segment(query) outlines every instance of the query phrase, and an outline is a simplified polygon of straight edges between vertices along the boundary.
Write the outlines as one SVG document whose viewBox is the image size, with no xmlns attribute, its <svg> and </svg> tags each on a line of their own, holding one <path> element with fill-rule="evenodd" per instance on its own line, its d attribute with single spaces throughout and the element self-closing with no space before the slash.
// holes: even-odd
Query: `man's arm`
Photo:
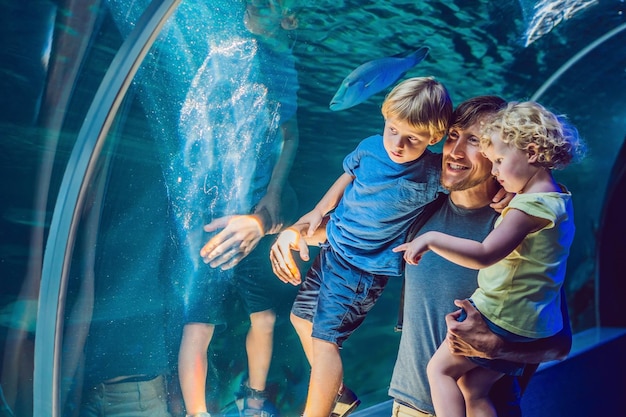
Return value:
<svg viewBox="0 0 626 417">
<path fill-rule="evenodd" d="M 456 321 L 461 311 L 452 312 L 446 316 L 446 322 L 448 326 L 448 332 L 447 341 L 451 352 L 458 355 L 482 357 L 492 359 L 503 359 L 518 362 L 531 363 L 535 364 L 548 361 L 565 359 L 571 350 L 572 336 L 567 306 L 564 291 L 561 290 L 561 308 L 564 326 L 562 330 L 554 336 L 527 343 L 516 343 L 506 342 L 501 338 L 490 331 L 477 309 L 467 300 L 458 300 L 454 303 L 465 310 L 468 318 L 461 322 Z"/>
<path fill-rule="evenodd" d="M 287 182 L 288 176 L 293 164 L 299 144 L 299 136 L 298 123 L 295 116 L 280 126 L 283 139 L 283 147 L 278 159 L 272 171 L 272 175 L 265 194 L 256 206 L 254 214 L 259 215 L 262 221 L 262 226 L 265 234 L 273 234 L 278 232 L 283 226 L 281 216 L 282 211 L 283 213 L 282 200 L 283 193 Z"/>
</svg>

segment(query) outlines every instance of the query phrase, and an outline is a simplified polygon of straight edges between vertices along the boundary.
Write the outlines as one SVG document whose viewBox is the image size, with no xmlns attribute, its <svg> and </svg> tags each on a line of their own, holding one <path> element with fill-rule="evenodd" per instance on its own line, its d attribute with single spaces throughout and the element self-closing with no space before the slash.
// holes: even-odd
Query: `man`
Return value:
<svg viewBox="0 0 626 417">
<path fill-rule="evenodd" d="M 448 262 L 432 260 L 433 255 L 430 251 L 417 266 L 408 266 L 405 271 L 406 278 L 405 299 L 401 342 L 389 392 L 394 399 L 393 416 L 428 416 L 434 413 L 425 369 L 431 356 L 446 337 L 446 322 L 450 327 L 450 346 L 456 354 L 507 359 L 533 363 L 562 358 L 568 353 L 571 345 L 571 331 L 566 307 L 563 311 L 566 327 L 558 335 L 540 342 L 526 343 L 522 346 L 504 343 L 499 337 L 489 331 L 479 313 L 466 300 L 458 303 L 469 314 L 464 322 L 456 322 L 459 312 L 449 313 L 454 309 L 453 300 L 467 298 L 476 287 L 477 271 L 462 268 Z M 482 240 L 492 228 L 498 214 L 491 206 L 500 187 L 491 177 L 491 164 L 480 152 L 478 144 L 482 117 L 494 113 L 507 103 L 499 97 L 483 96 L 468 100 L 457 107 L 453 116 L 453 123 L 443 149 L 442 185 L 450 191 L 450 196 L 442 195 L 431 207 L 432 217 L 422 216 L 413 228 L 411 237 L 417 232 L 420 225 L 424 225 L 424 229 L 438 225 L 438 230 L 458 235 L 465 233 L 469 239 Z M 285 239 L 276 243 L 271 252 L 274 271 L 284 282 L 298 282 L 300 275 L 288 248 L 300 250 L 301 259 L 308 260 L 308 249 L 294 231 L 289 240 L 287 234 L 282 235 Z M 492 395 L 500 416 L 520 416 L 519 402 L 522 391 L 537 365 L 527 367 L 526 373 L 518 380 L 507 377 L 501 379 L 494 387 Z M 306 238 L 308 245 L 324 240 L 321 235 Z M 323 227 L 317 230 L 323 234 Z M 428 268 L 428 273 L 421 271 Z"/>
<path fill-rule="evenodd" d="M 419 265 L 406 265 L 402 333 L 398 355 L 388 394 L 394 398 L 393 416 L 434 416 L 426 369 L 426 365 L 440 344 L 444 342 L 449 327 L 449 345 L 454 354 L 505 359 L 535 364 L 544 361 L 563 358 L 568 353 L 571 345 L 571 334 L 567 309 L 563 306 L 565 327 L 559 334 L 536 343 L 508 344 L 488 330 L 478 311 L 466 300 L 476 288 L 477 271 L 458 266 L 429 251 L 423 257 Z M 505 105 L 504 100 L 493 96 L 480 96 L 461 103 L 454 112 L 452 125 L 443 149 L 441 183 L 450 193 L 435 201 L 431 217 L 425 217 L 412 230 L 412 235 L 434 230 L 480 241 L 491 231 L 497 214 L 491 206 L 493 198 L 500 188 L 491 175 L 491 163 L 480 153 L 479 144 L 481 120 Z M 519 405 L 521 393 L 538 365 L 529 365 L 519 381 L 512 377 L 502 377 L 490 393 L 500 416 L 521 416 Z M 460 311 L 452 313 L 454 300 L 456 305 L 466 310 L 468 317 L 464 322 L 457 322 Z"/>
</svg>

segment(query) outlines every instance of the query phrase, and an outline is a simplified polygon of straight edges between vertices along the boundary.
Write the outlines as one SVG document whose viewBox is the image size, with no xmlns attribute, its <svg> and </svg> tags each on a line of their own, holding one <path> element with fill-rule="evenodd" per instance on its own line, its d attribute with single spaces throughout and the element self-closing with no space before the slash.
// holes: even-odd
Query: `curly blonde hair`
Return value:
<svg viewBox="0 0 626 417">
<path fill-rule="evenodd" d="M 490 134 L 499 133 L 503 142 L 522 150 L 526 150 L 530 144 L 535 144 L 537 148 L 537 164 L 548 169 L 562 169 L 572 162 L 582 158 L 585 152 L 585 146 L 576 129 L 573 125 L 569 124 L 565 116 L 554 114 L 538 103 L 527 100 L 527 102 L 510 102 L 507 106 L 496 113 L 484 126 L 484 134 L 481 139 L 481 146 L 483 150 L 491 144 Z"/>
</svg>

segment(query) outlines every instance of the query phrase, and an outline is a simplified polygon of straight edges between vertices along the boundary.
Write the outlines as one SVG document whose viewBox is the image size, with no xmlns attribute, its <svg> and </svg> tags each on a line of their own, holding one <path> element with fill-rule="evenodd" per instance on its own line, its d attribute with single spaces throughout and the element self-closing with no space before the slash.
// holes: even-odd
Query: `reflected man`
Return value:
<svg viewBox="0 0 626 417">
<path fill-rule="evenodd" d="M 278 413 L 267 397 L 266 385 L 272 357 L 277 298 L 273 278 L 259 276 L 259 261 L 267 262 L 266 256 L 260 258 L 253 251 L 265 235 L 279 231 L 285 222 L 291 221 L 286 209 L 296 209 L 287 179 L 298 144 L 298 129 L 296 116 L 298 83 L 292 51 L 293 41 L 289 32 L 297 28 L 297 18 L 287 1 L 246 1 L 244 23 L 256 41 L 260 81 L 267 92 L 267 110 L 269 114 L 269 125 L 266 130 L 254 131 L 256 126 L 244 126 L 255 138 L 254 161 L 235 161 L 240 164 L 251 163 L 255 166 L 251 174 L 251 190 L 252 215 L 228 215 L 235 210 L 232 206 L 212 211 L 207 218 L 210 222 L 204 226 L 204 232 L 215 233 L 199 252 L 208 267 L 200 270 L 189 292 L 178 362 L 179 377 L 187 414 L 191 416 L 208 416 L 205 390 L 208 365 L 207 352 L 217 326 L 222 328 L 227 322 L 226 312 L 227 294 L 234 288 L 251 319 L 246 339 L 248 371 L 236 396 L 238 408 L 243 416 L 267 416 Z M 220 187 L 237 188 L 239 183 L 223 183 Z M 222 121 L 221 129 L 236 129 Z M 244 259 L 252 252 L 254 256 Z M 233 85 L 224 88 L 237 88 Z"/>
</svg>

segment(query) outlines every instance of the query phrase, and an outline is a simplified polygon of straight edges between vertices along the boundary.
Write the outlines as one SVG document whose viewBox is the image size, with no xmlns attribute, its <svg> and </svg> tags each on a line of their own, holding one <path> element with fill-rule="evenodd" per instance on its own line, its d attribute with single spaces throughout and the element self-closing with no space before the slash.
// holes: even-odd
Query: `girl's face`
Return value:
<svg viewBox="0 0 626 417">
<path fill-rule="evenodd" d="M 536 168 L 530 162 L 528 152 L 509 145 L 503 142 L 499 133 L 495 133 L 491 135 L 491 144 L 484 151 L 485 156 L 492 162 L 492 168 L 491 172 L 506 191 L 513 193 L 522 193 L 528 182 L 536 172 Z"/>
<path fill-rule="evenodd" d="M 428 146 L 437 142 L 431 135 L 428 130 L 417 130 L 404 121 L 389 117 L 385 122 L 383 137 L 384 147 L 388 155 L 393 162 L 401 164 L 411 162 L 419 158 Z"/>
</svg>

